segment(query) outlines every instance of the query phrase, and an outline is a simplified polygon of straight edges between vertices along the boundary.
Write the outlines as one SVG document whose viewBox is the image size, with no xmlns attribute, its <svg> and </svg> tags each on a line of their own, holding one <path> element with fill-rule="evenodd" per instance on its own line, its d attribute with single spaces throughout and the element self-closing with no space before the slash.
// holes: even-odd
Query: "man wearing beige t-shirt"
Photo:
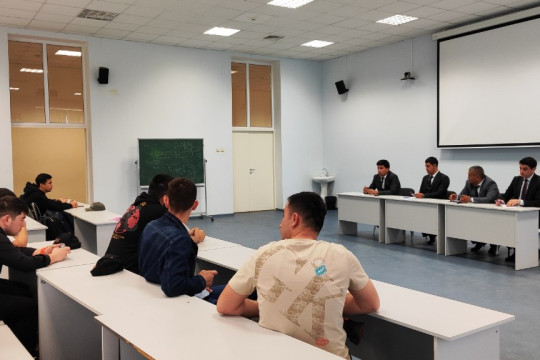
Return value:
<svg viewBox="0 0 540 360">
<path fill-rule="evenodd" d="M 217 303 L 217 311 L 226 315 L 259 316 L 259 324 L 264 327 L 284 333 L 342 357 L 349 358 L 349 353 L 345 344 L 346 334 L 343 328 L 343 314 L 349 315 L 374 312 L 379 308 L 379 298 L 375 288 L 356 257 L 342 245 L 316 240 L 323 225 L 327 209 L 320 196 L 311 192 L 302 192 L 289 197 L 280 227 L 281 235 L 283 240 L 270 243 L 260 248 L 236 274 L 225 288 Z M 257 301 L 246 298 L 256 289 L 258 296 Z"/>
</svg>

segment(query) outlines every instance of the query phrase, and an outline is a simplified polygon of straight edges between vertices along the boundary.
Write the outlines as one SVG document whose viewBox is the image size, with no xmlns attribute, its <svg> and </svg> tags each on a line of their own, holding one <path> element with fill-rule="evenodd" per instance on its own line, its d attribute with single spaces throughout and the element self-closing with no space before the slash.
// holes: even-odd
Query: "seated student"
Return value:
<svg viewBox="0 0 540 360">
<path fill-rule="evenodd" d="M 451 194 L 449 200 L 457 200 L 463 203 L 494 203 L 499 195 L 499 190 L 497 184 L 492 179 L 485 175 L 483 168 L 479 166 L 471 166 L 468 171 L 468 179 L 459 195 Z M 498 255 L 499 247 L 498 245 L 491 244 L 488 253 L 491 255 Z M 470 250 L 473 252 L 477 252 L 485 246 L 485 243 L 479 242 L 474 242 L 475 246 Z"/>
<path fill-rule="evenodd" d="M 259 324 L 263 327 L 284 333 L 349 360 L 349 353 L 345 344 L 346 334 L 343 328 L 343 315 L 349 315 L 374 312 L 379 308 L 380 303 L 377 291 L 356 257 L 342 245 L 317 240 L 317 236 L 322 228 L 326 212 L 325 204 L 319 195 L 311 192 L 302 192 L 289 197 L 280 226 L 282 240 L 270 243 L 258 249 L 254 255 L 238 271 L 226 286 L 217 302 L 217 311 L 222 314 L 246 316 L 250 317 L 259 316 Z M 258 296 L 258 301 L 247 299 L 256 288 Z"/>
<path fill-rule="evenodd" d="M 169 182 L 167 194 L 163 197 L 164 203 L 168 210 L 162 217 L 149 223 L 144 230 L 141 237 L 139 247 L 139 265 L 140 273 L 147 281 L 161 285 L 162 290 L 167 296 L 172 297 L 186 294 L 192 296 L 205 290 L 209 290 L 217 271 L 213 270 L 202 270 L 195 276 L 195 265 L 198 249 L 197 244 L 205 239 L 204 231 L 197 228 L 189 230 L 186 225 L 192 212 L 198 206 L 196 185 L 191 181 L 184 178 L 176 178 Z"/>
<path fill-rule="evenodd" d="M 73 200 L 69 201 L 65 198 L 55 199 L 48 199 L 46 195 L 47 193 L 53 190 L 52 176 L 46 173 L 42 173 L 36 176 L 35 184 L 27 182 L 22 194 L 21 198 L 26 204 L 29 209 L 32 203 L 36 204 L 42 215 L 48 210 L 58 212 L 78 206 L 77 202 Z"/>
<path fill-rule="evenodd" d="M 117 225 L 112 235 L 106 254 L 117 255 L 126 270 L 139 274 L 138 257 L 139 240 L 144 229 L 149 222 L 158 219 L 167 212 L 163 199 L 167 191 L 168 184 L 173 178 L 167 174 L 158 174 L 153 177 L 149 185 L 148 193 L 144 192 L 137 196 L 135 200 L 126 211 Z"/>
<path fill-rule="evenodd" d="M 3 264 L 19 271 L 28 272 L 65 259 L 70 251 L 69 247 L 60 247 L 60 245 L 53 245 L 40 249 L 22 247 L 18 248 L 14 246 L 8 237 L 17 235 L 24 223 L 28 207 L 19 199 L 12 196 L 5 196 L 0 199 L 0 272 Z M 19 340 L 31 354 L 37 355 L 37 338 L 38 322 L 37 301 L 25 285 L 10 280 L 0 279 L 0 320 L 7 324 Z"/>
<path fill-rule="evenodd" d="M 364 187 L 362 191 L 366 194 L 377 195 L 400 195 L 401 186 L 399 179 L 397 175 L 390 171 L 390 163 L 386 160 L 382 159 L 376 163 L 377 167 L 377 174 L 373 178 L 372 182 L 369 187 Z"/>
<path fill-rule="evenodd" d="M 25 220 L 21 229 L 17 235 L 15 236 L 15 240 L 11 243 L 16 247 L 26 247 L 28 243 L 28 235 L 26 226 L 26 222 Z M 0 199 L 4 196 L 17 196 L 12 191 L 6 188 L 0 188 Z"/>
</svg>

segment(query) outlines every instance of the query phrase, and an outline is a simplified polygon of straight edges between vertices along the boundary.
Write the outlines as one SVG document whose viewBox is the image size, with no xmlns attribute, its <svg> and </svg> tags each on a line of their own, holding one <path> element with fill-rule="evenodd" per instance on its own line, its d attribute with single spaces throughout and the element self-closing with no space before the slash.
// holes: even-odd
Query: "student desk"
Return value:
<svg viewBox="0 0 540 360">
<path fill-rule="evenodd" d="M 468 250 L 466 240 L 477 241 L 506 246 L 515 248 L 515 270 L 525 269 L 538 266 L 538 240 L 539 208 L 527 207 L 500 207 L 493 204 L 467 204 L 447 203 L 446 208 L 446 222 L 445 255 L 451 255 L 464 253 Z"/>
<path fill-rule="evenodd" d="M 219 285 L 226 284 L 234 274 L 248 259 L 256 250 L 243 246 L 222 240 L 218 243 L 223 247 L 215 248 L 212 238 L 208 239 L 208 236 L 204 241 L 199 244 L 199 248 L 196 269 L 196 274 L 201 270 L 218 270 L 218 274 L 214 278 L 213 285 Z M 208 240 L 212 240 L 207 245 L 206 243 L 207 249 L 202 245 Z"/>
<path fill-rule="evenodd" d="M 27 216 L 26 219 L 26 225 L 28 236 L 28 243 L 30 243 L 46 241 L 46 233 L 47 227 L 39 222 Z M 32 244 L 28 246 L 33 246 Z"/>
<path fill-rule="evenodd" d="M 381 306 L 377 312 L 369 315 L 356 316 L 352 317 L 365 323 L 364 336 L 359 346 L 348 344 L 352 354 L 363 359 L 391 359 L 476 360 L 499 359 L 499 326 L 516 318 L 512 315 L 417 291 L 378 281 L 372 280 L 380 296 Z"/>
<path fill-rule="evenodd" d="M 195 359 L 236 359 L 240 360 L 257 359 L 265 360 L 286 359 L 304 359 L 317 360 L 342 358 L 283 334 L 260 327 L 257 323 L 242 317 L 220 315 L 216 311 L 215 306 L 198 298 L 182 296 L 170 301 L 160 301 L 161 306 L 153 307 L 149 304 L 143 304 L 138 312 L 119 314 L 110 313 L 95 318 L 103 327 L 103 360 L 147 359 L 136 350 L 142 351 L 148 358 L 160 360 Z"/>
<path fill-rule="evenodd" d="M 7 325 L 0 321 L 0 348 L 2 352 L 1 358 L 4 359 L 29 360 L 33 360 L 33 358 L 16 337 Z"/>
<path fill-rule="evenodd" d="M 85 207 L 79 207 L 75 208 L 63 210 L 72 215 L 74 219 L 74 228 L 75 234 L 79 239 L 83 248 L 100 256 L 104 255 L 109 244 L 113 232 L 121 216 L 107 210 L 99 211 L 85 211 Z"/>
<path fill-rule="evenodd" d="M 209 250 L 219 249 L 223 248 L 236 247 L 241 246 L 241 245 L 227 241 L 208 236 L 206 236 L 204 240 L 205 241 L 200 242 L 198 245 L 199 252 Z"/>
</svg>

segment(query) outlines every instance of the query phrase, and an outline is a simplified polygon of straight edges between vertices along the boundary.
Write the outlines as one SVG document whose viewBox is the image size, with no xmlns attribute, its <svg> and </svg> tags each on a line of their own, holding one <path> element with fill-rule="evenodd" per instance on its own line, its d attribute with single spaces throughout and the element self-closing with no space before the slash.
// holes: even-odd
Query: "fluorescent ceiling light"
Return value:
<svg viewBox="0 0 540 360">
<path fill-rule="evenodd" d="M 241 30 L 225 28 L 219 27 L 215 27 L 203 33 L 209 35 L 229 36 L 230 36 L 240 31 Z"/>
<path fill-rule="evenodd" d="M 17 87 L 16 87 L 11 87 L 8 89 L 15 91 L 17 91 L 21 89 Z"/>
<path fill-rule="evenodd" d="M 81 56 L 81 52 L 79 51 L 63 50 L 59 50 L 54 54 L 57 55 L 63 55 L 68 56 L 79 57 Z"/>
<path fill-rule="evenodd" d="M 21 67 L 20 72 L 38 73 L 43 73 L 43 70 L 41 69 L 22 68 Z"/>
<path fill-rule="evenodd" d="M 269 5 L 279 6 L 281 7 L 292 8 L 294 9 L 300 7 L 309 3 L 313 1 L 314 0 L 274 0 L 267 3 Z"/>
<path fill-rule="evenodd" d="M 317 40 L 313 40 L 313 41 L 302 44 L 302 46 L 314 47 L 315 48 L 321 48 L 330 45 L 335 44 L 332 42 L 323 41 Z"/>
<path fill-rule="evenodd" d="M 413 21 L 418 19 L 419 18 L 410 16 L 404 15 L 399 15 L 399 14 L 380 20 L 378 20 L 377 23 L 381 23 L 391 25 L 399 25 Z"/>
</svg>

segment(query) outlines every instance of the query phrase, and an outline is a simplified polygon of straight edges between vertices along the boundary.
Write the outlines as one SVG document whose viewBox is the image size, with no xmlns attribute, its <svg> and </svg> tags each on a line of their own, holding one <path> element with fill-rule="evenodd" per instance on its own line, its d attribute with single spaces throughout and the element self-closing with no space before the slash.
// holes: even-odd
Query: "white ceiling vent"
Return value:
<svg viewBox="0 0 540 360">
<path fill-rule="evenodd" d="M 83 9 L 79 15 L 77 17 L 84 18 L 98 20 L 107 21 L 111 21 L 119 15 L 118 13 L 107 12 L 105 11 L 87 9 Z"/>
</svg>

